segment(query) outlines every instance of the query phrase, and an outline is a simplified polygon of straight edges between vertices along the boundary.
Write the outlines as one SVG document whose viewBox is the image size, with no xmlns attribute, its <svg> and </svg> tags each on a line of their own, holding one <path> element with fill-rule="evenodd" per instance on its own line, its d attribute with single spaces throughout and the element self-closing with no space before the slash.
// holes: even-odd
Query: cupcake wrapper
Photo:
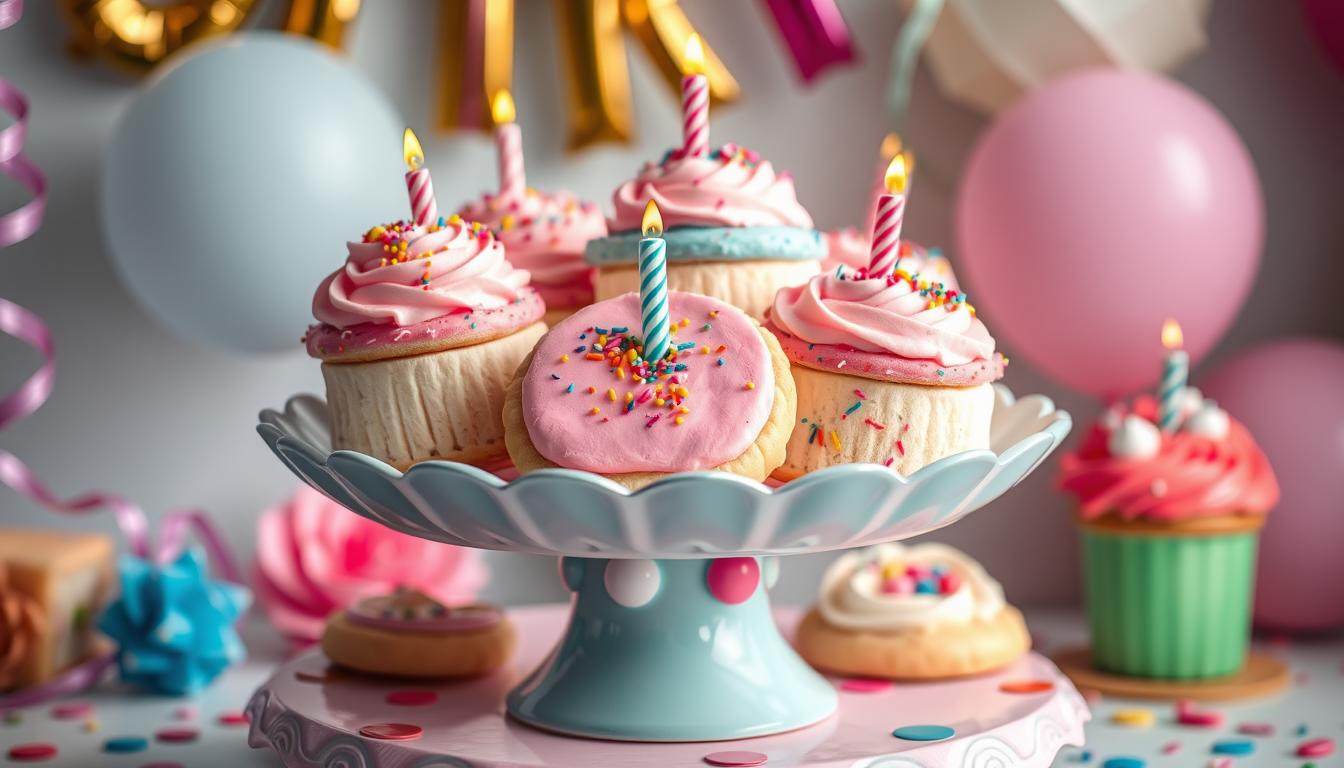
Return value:
<svg viewBox="0 0 1344 768">
<path fill-rule="evenodd" d="M 1257 534 L 1253 530 L 1211 535 L 1134 534 L 1085 528 L 1083 535 L 1086 589 L 1092 640 L 1092 662 L 1100 670 L 1131 676 L 1168 679 L 1204 679 L 1234 674 L 1244 666 L 1248 644 Z"/>
</svg>

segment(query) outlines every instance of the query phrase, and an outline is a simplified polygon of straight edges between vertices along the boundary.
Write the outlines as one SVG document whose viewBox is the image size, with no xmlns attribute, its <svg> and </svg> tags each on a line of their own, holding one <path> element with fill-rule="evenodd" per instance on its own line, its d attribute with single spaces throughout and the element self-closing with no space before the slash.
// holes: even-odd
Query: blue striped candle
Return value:
<svg viewBox="0 0 1344 768">
<path fill-rule="evenodd" d="M 1163 433 L 1174 433 L 1179 426 L 1181 414 L 1182 396 L 1188 382 L 1189 356 L 1182 348 L 1183 336 L 1179 324 L 1172 320 L 1167 320 L 1162 329 L 1162 342 L 1168 353 L 1164 361 L 1163 370 L 1159 391 L 1158 425 Z"/>
<path fill-rule="evenodd" d="M 643 358 L 653 364 L 662 359 L 667 352 L 670 342 L 669 328 L 670 316 L 668 301 L 666 258 L 666 241 L 661 237 L 662 229 L 661 215 L 654 201 L 650 200 L 645 209 L 641 228 L 645 236 L 640 240 L 638 257 L 641 307 L 644 341 Z"/>
</svg>

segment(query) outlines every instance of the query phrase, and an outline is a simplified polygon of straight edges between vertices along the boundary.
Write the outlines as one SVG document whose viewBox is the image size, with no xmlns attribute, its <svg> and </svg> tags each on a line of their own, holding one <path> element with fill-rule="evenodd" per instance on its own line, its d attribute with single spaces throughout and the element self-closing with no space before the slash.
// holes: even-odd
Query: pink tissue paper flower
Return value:
<svg viewBox="0 0 1344 768">
<path fill-rule="evenodd" d="M 450 606 L 471 603 L 488 580 L 488 570 L 475 550 L 434 542 L 400 533 L 351 512 L 308 486 L 301 486 L 289 500 L 265 511 L 259 521 L 254 576 L 256 599 L 274 626 L 283 634 L 301 644 L 319 640 L 327 616 L 365 597 L 386 594 L 400 585 L 419 590 Z"/>
</svg>

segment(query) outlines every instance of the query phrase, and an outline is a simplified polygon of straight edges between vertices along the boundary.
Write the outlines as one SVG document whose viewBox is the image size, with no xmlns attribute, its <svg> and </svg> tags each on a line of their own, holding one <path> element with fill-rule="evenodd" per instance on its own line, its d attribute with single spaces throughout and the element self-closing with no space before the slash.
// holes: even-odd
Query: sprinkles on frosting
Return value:
<svg viewBox="0 0 1344 768">
<path fill-rule="evenodd" d="M 902 282 L 906 283 L 912 291 L 916 291 L 927 300 L 926 308 L 930 309 L 942 307 L 949 311 L 954 311 L 964 306 L 973 317 L 976 313 L 974 306 L 969 303 L 966 294 L 959 289 L 949 287 L 942 281 L 924 279 L 919 272 L 910 273 L 899 267 L 884 277 L 890 287 Z M 870 277 L 867 267 L 859 267 L 847 273 L 844 264 L 837 266 L 835 277 L 842 280 L 884 279 Z M 912 257 L 913 251 L 909 243 L 901 242 L 900 258 Z"/>
</svg>

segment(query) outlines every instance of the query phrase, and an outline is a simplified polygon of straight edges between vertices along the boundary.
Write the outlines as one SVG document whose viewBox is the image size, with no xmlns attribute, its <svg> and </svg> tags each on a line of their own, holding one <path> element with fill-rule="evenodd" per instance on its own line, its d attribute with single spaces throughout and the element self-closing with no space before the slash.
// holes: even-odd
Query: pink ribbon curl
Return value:
<svg viewBox="0 0 1344 768">
<path fill-rule="evenodd" d="M 853 62 L 857 59 L 849 29 L 834 0 L 762 0 L 773 17 L 778 31 L 789 49 L 804 82 L 810 83 L 821 73 L 832 66 Z"/>
</svg>

